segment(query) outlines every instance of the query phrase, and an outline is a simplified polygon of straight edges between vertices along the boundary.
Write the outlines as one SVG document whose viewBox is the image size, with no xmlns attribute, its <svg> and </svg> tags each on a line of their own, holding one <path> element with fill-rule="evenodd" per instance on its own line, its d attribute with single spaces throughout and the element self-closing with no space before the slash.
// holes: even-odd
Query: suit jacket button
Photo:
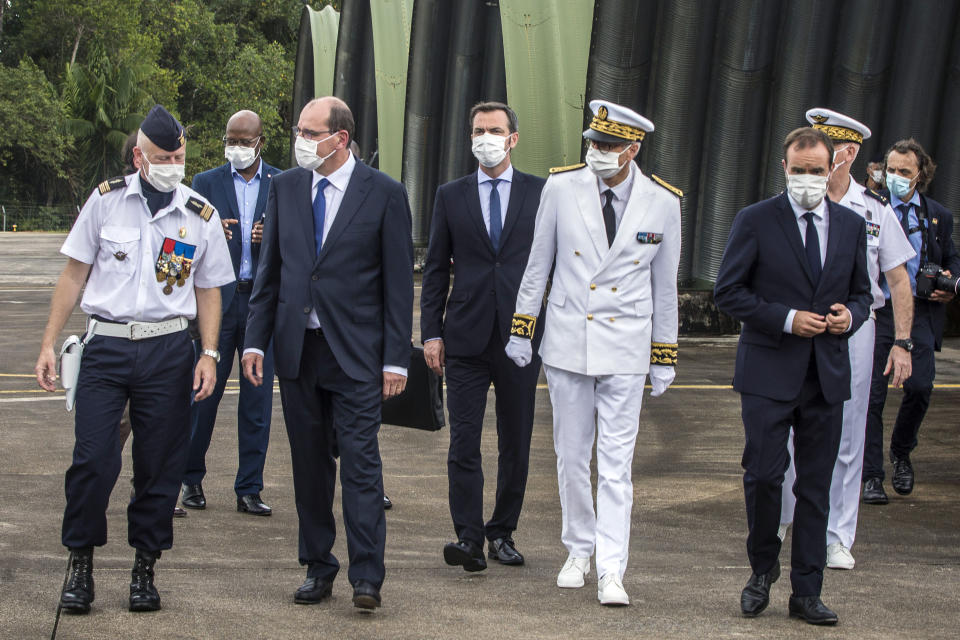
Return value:
<svg viewBox="0 0 960 640">
<path fill-rule="evenodd" d="M 495 290 L 491 290 L 490 293 L 491 296 L 495 296 Z"/>
<path fill-rule="evenodd" d="M 582 254 L 577 250 L 576 249 L 574 253 L 576 256 L 580 256 Z"/>
<path fill-rule="evenodd" d="M 500 262 L 496 262 L 495 265 L 498 269 L 501 265 Z"/>
<path fill-rule="evenodd" d="M 590 285 L 590 289 L 593 290 L 597 289 L 596 288 L 596 284 L 592 283 Z"/>
<path fill-rule="evenodd" d="M 588 314 L 587 316 L 587 320 L 590 321 L 594 320 L 593 319 L 593 314 Z"/>
<path fill-rule="evenodd" d="M 304 307 L 303 311 L 305 314 L 309 314 L 311 309 L 310 307 Z"/>
<path fill-rule="evenodd" d="M 613 292 L 617 292 L 617 287 L 612 287 L 611 290 Z"/>
<path fill-rule="evenodd" d="M 314 281 L 315 281 L 319 280 L 319 276 L 315 274 L 313 274 L 311 279 Z"/>
</svg>

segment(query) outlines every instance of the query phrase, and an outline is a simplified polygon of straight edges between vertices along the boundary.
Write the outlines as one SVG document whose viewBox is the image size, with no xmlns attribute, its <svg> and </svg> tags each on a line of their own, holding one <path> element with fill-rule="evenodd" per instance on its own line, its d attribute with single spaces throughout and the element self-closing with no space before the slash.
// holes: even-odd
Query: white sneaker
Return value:
<svg viewBox="0 0 960 640">
<path fill-rule="evenodd" d="M 601 604 L 607 606 L 624 606 L 629 605 L 629 598 L 623 587 L 621 580 L 615 573 L 608 573 L 600 579 L 598 587 L 598 598 Z"/>
<path fill-rule="evenodd" d="M 778 529 L 778 537 L 782 543 L 785 539 L 789 525 L 789 523 L 781 523 Z"/>
<path fill-rule="evenodd" d="M 854 569 L 855 561 L 849 549 L 845 547 L 842 543 L 837 542 L 828 545 L 826 551 L 826 566 L 831 569 L 848 570 Z"/>
<path fill-rule="evenodd" d="M 584 576 L 590 572 L 590 558 L 579 558 L 569 555 L 557 577 L 557 586 L 561 588 L 579 588 L 584 586 Z"/>
</svg>

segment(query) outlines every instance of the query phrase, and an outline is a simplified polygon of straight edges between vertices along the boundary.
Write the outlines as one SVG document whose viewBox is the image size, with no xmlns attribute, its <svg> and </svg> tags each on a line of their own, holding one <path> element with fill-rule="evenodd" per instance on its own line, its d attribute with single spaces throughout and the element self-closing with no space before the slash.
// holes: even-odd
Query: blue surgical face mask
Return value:
<svg viewBox="0 0 960 640">
<path fill-rule="evenodd" d="M 891 194 L 902 200 L 911 192 L 913 180 L 918 177 L 908 178 L 887 172 L 886 177 L 886 184 Z"/>
</svg>

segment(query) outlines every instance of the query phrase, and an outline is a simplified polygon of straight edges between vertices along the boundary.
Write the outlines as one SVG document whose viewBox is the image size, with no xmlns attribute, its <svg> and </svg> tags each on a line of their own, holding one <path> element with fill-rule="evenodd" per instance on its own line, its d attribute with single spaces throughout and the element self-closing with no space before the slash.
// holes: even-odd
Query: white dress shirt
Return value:
<svg viewBox="0 0 960 640">
<path fill-rule="evenodd" d="M 493 180 L 501 180 L 496 186 L 500 197 L 501 221 L 501 232 L 505 225 L 512 184 L 513 168 L 510 164 L 505 171 L 496 178 L 492 178 L 479 168 L 477 172 L 478 180 L 478 189 L 483 219 L 488 235 L 490 231 L 490 198 L 493 186 L 489 183 Z"/>
<path fill-rule="evenodd" d="M 616 222 L 616 227 L 618 230 L 628 202 L 637 168 L 636 164 L 631 160 L 629 163 L 630 167 L 627 178 L 614 187 L 609 187 L 599 176 L 597 180 L 600 196 L 601 210 L 606 198 L 604 194 L 606 190 L 612 189 L 613 193 L 612 205 L 614 210 Z"/>
<path fill-rule="evenodd" d="M 825 261 L 827 246 L 829 218 L 829 210 L 826 195 L 814 209 L 803 209 L 788 193 L 788 200 L 796 217 L 802 244 L 806 245 L 807 220 L 803 217 L 808 211 L 814 214 L 814 223 L 818 236 L 821 266 Z M 791 309 L 786 318 L 783 329 L 784 333 L 793 333 L 792 326 L 797 310 Z"/>
</svg>

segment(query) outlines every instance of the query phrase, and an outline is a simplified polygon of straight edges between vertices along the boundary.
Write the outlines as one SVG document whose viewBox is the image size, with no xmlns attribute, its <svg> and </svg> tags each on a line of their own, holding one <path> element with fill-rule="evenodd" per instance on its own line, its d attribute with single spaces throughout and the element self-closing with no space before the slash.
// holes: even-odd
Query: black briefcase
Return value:
<svg viewBox="0 0 960 640">
<path fill-rule="evenodd" d="M 382 423 L 431 431 L 439 431 L 445 424 L 443 405 L 442 378 L 426 365 L 423 348 L 411 346 L 411 355 L 406 386 L 401 394 L 382 403 Z"/>
</svg>

